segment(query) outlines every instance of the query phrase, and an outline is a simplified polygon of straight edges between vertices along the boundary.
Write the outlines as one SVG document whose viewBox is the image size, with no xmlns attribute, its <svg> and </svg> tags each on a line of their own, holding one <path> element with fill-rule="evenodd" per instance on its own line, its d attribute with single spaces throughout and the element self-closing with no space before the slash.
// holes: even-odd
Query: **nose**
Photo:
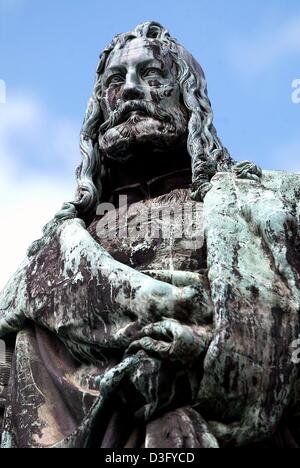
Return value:
<svg viewBox="0 0 300 468">
<path fill-rule="evenodd" d="M 145 96 L 143 89 L 136 74 L 128 72 L 126 78 L 126 79 L 123 90 L 123 100 L 126 101 L 138 99 L 143 99 Z"/>
</svg>

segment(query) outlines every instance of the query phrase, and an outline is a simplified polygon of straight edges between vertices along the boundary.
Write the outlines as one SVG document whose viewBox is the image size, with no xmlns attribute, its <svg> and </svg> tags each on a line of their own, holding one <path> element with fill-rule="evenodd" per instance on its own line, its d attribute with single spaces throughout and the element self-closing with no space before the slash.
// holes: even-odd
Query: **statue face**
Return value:
<svg viewBox="0 0 300 468">
<path fill-rule="evenodd" d="M 139 145 L 146 143 L 158 149 L 164 150 L 176 145 L 185 136 L 187 129 L 187 112 L 181 101 L 181 95 L 175 67 L 169 54 L 163 53 L 158 41 L 139 39 L 135 39 L 126 44 L 124 48 L 112 52 L 108 60 L 103 77 L 103 85 L 101 101 L 101 106 L 105 122 L 100 129 L 99 144 L 101 149 L 108 156 L 115 159 L 130 157 Z"/>
</svg>

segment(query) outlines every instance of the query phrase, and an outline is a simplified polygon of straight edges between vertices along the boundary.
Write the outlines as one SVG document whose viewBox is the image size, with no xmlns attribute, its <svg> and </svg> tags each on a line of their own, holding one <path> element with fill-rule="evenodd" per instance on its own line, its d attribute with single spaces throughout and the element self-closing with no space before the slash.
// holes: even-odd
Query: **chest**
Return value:
<svg viewBox="0 0 300 468">
<path fill-rule="evenodd" d="M 123 206 L 115 210 L 111 210 L 102 216 L 96 218 L 88 230 L 96 240 L 117 260 L 140 271 L 147 270 L 172 270 L 198 272 L 206 268 L 206 253 L 203 226 L 203 204 L 189 199 L 189 191 L 184 189 L 173 190 L 173 191 L 166 195 L 132 204 L 128 206 Z"/>
</svg>

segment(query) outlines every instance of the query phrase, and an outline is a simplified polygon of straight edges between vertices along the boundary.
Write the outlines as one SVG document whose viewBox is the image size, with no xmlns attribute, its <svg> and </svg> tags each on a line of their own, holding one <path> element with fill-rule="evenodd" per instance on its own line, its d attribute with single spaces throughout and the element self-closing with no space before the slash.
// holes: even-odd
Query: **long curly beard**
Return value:
<svg viewBox="0 0 300 468">
<path fill-rule="evenodd" d="M 176 113 L 167 112 L 151 102 L 139 101 L 127 101 L 120 109 L 116 110 L 104 124 L 100 128 L 99 144 L 100 148 L 109 158 L 126 160 L 139 145 L 147 143 L 157 149 L 161 150 L 175 146 L 179 139 L 185 135 L 187 126 L 187 120 L 186 113 L 182 110 L 176 109 Z"/>
</svg>

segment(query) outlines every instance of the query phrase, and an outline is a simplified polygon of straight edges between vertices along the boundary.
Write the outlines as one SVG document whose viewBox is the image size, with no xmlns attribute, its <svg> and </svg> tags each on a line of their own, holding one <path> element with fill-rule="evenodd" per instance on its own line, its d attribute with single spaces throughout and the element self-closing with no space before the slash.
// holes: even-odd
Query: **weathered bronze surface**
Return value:
<svg viewBox="0 0 300 468">
<path fill-rule="evenodd" d="M 132 32 L 117 36 L 101 55 L 94 90 L 88 106 L 81 134 L 82 163 L 77 172 L 78 187 L 75 201 L 68 203 L 44 229 L 44 237 L 32 245 L 24 262 L 0 295 L 0 337 L 5 339 L 11 362 L 0 381 L 0 402 L 3 417 L 2 447 L 208 448 L 250 446 L 259 447 L 300 447 L 299 390 L 298 368 L 292 358 L 292 343 L 299 337 L 299 311 L 300 307 L 299 218 L 300 175 L 273 171 L 261 171 L 253 162 L 235 162 L 217 136 L 203 71 L 193 57 L 158 23 L 143 23 Z"/>
</svg>

